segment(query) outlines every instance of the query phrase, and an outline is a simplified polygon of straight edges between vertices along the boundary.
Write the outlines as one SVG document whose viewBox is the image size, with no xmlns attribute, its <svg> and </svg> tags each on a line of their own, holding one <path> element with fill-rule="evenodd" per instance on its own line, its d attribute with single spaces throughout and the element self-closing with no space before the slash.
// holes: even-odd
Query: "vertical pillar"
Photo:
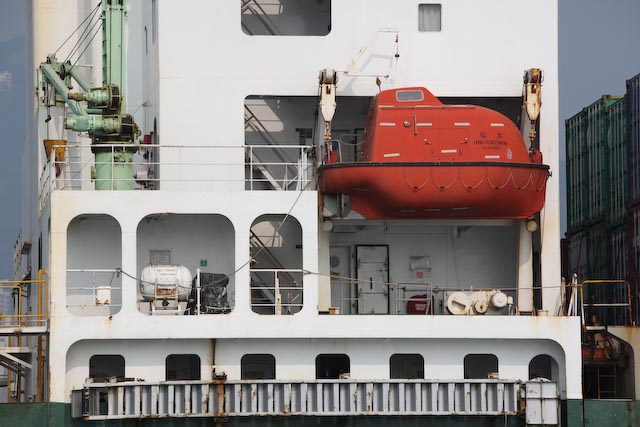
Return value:
<svg viewBox="0 0 640 427">
<path fill-rule="evenodd" d="M 534 312 L 533 299 L 533 260 L 532 237 L 531 233 L 526 229 L 526 219 L 519 221 L 519 239 L 518 262 L 518 279 L 517 306 L 519 312 Z"/>
</svg>

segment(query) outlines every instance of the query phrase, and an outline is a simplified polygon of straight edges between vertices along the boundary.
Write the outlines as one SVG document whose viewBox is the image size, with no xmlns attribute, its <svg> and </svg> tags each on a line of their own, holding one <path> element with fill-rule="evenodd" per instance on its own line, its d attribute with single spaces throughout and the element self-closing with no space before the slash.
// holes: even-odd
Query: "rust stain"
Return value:
<svg viewBox="0 0 640 427">
<path fill-rule="evenodd" d="M 161 288 L 157 287 L 156 292 L 158 297 L 162 297 L 175 296 L 176 294 L 176 288 Z"/>
</svg>

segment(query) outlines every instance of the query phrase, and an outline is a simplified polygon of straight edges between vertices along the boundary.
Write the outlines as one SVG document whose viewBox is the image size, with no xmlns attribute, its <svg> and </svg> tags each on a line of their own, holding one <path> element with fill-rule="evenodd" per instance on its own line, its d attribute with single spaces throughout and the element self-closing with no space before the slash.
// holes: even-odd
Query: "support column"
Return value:
<svg viewBox="0 0 640 427">
<path fill-rule="evenodd" d="M 526 220 L 519 220 L 519 239 L 518 262 L 518 279 L 517 306 L 519 312 L 534 312 L 533 299 L 533 260 L 532 237 L 531 233 L 526 229 Z"/>
</svg>

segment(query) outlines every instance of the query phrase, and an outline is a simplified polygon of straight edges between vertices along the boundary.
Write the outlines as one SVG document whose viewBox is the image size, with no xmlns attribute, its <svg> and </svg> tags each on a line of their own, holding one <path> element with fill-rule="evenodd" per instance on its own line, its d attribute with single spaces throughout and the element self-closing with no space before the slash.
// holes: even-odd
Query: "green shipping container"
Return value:
<svg viewBox="0 0 640 427">
<path fill-rule="evenodd" d="M 609 178 L 607 195 L 609 199 L 609 207 L 606 211 L 607 218 L 607 222 L 612 228 L 623 224 L 625 220 L 628 197 L 627 156 L 627 141 L 626 98 L 621 98 L 609 106 L 607 113 L 608 130 L 607 135 L 608 162 Z"/>
<path fill-rule="evenodd" d="M 585 210 L 587 202 L 587 184 L 586 180 L 587 176 L 585 172 L 586 166 L 586 144 L 584 144 L 584 114 L 581 112 L 568 119 L 565 123 L 566 141 L 566 169 L 567 191 L 567 223 L 568 233 L 572 233 L 580 229 L 584 226 L 585 214 Z"/>
<path fill-rule="evenodd" d="M 608 109 L 622 98 L 605 95 L 565 122 L 567 149 L 567 205 L 568 209 L 567 224 L 569 233 L 606 220 L 610 206 L 610 169 L 608 140 L 609 128 L 609 120 Z"/>
</svg>

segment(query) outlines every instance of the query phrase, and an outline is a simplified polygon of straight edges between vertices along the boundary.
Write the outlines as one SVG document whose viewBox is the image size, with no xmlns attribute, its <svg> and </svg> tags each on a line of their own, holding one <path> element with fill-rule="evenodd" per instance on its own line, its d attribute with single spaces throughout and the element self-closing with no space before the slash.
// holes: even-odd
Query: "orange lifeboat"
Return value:
<svg viewBox="0 0 640 427">
<path fill-rule="evenodd" d="M 320 190 L 326 194 L 346 194 L 350 196 L 351 208 L 366 218 L 377 219 L 410 218 L 495 218 L 510 219 L 527 218 L 541 210 L 544 204 L 546 184 L 549 174 L 549 167 L 543 164 L 540 152 L 536 150 L 528 151 L 520 132 L 511 120 L 499 113 L 483 107 L 468 105 L 444 105 L 424 87 L 384 90 L 372 101 L 362 143 L 355 162 L 342 162 L 328 146 L 320 172 Z"/>
</svg>

